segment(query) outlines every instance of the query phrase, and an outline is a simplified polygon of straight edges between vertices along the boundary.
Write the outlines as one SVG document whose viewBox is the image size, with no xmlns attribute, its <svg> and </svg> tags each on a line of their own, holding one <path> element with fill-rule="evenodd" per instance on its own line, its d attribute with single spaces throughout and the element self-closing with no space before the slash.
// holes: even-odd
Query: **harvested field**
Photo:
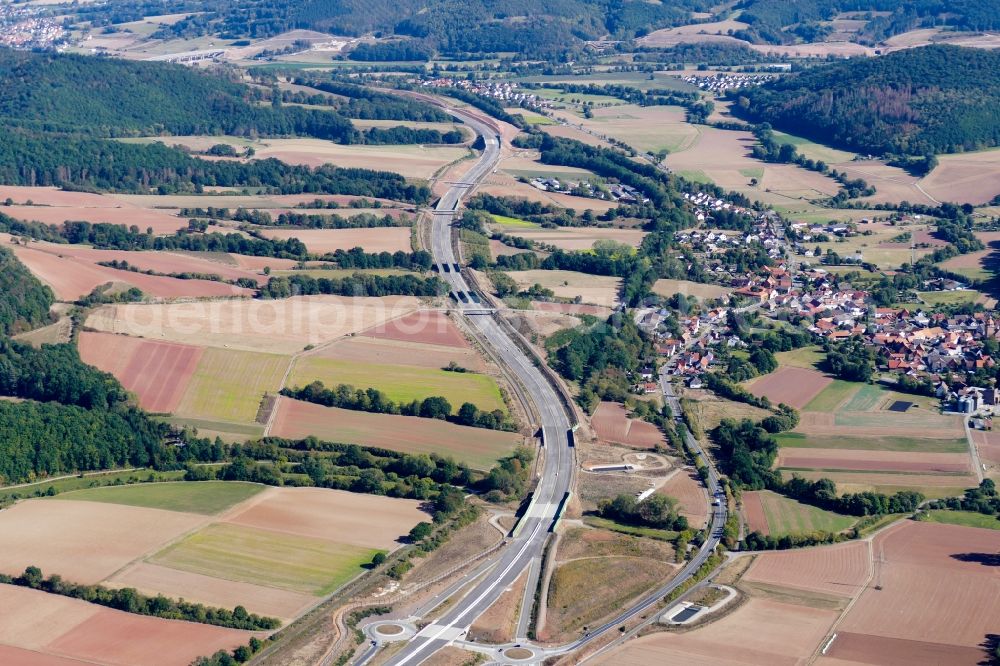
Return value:
<svg viewBox="0 0 1000 666">
<path fill-rule="evenodd" d="M 258 282 L 267 281 L 258 272 L 238 268 L 235 263 L 228 260 L 234 255 L 186 252 L 106 250 L 74 245 L 64 245 L 40 242 L 31 244 L 31 249 L 48 252 L 62 257 L 82 260 L 96 265 L 100 262 L 123 261 L 138 269 L 168 274 L 192 273 L 209 275 L 214 274 L 226 280 L 250 279 Z M 208 258 L 213 256 L 226 258 L 225 262 Z"/>
<path fill-rule="evenodd" d="M 50 643 L 48 649 L 56 653 L 70 655 L 103 664 L 127 666 L 140 663 L 188 664 L 198 657 L 211 654 L 220 649 L 231 650 L 249 640 L 249 632 L 201 624 L 143 616 L 102 608 L 99 612 Z"/>
<path fill-rule="evenodd" d="M 758 397 L 767 396 L 773 404 L 785 403 L 798 409 L 802 408 L 831 383 L 832 379 L 816 371 L 791 367 L 782 367 L 774 372 L 751 381 L 746 387 L 749 392 Z"/>
<path fill-rule="evenodd" d="M 714 666 L 724 664 L 743 666 L 762 666 L 789 665 L 805 663 L 822 641 L 838 614 L 836 611 L 805 607 L 768 599 L 752 599 L 732 613 L 708 625 L 683 634 L 653 634 L 633 640 L 600 656 L 594 663 L 604 666 L 647 666 L 651 664 L 677 663 L 692 666 Z"/>
<path fill-rule="evenodd" d="M 957 203 L 985 204 L 1000 194 L 1000 150 L 994 149 L 983 151 L 953 154 L 940 156 L 938 166 L 929 174 L 920 181 L 920 186 L 931 196 L 942 201 L 949 201 Z"/>
<path fill-rule="evenodd" d="M 487 368 L 482 358 L 471 348 L 451 347 L 395 340 L 354 336 L 321 348 L 309 356 L 327 359 L 337 359 L 357 363 L 371 363 L 379 365 L 404 365 L 430 369 L 440 369 L 448 366 L 451 361 L 473 372 L 485 372 Z"/>
<path fill-rule="evenodd" d="M 964 489 L 976 486 L 978 482 L 975 476 L 951 474 L 947 475 L 940 474 L 934 475 L 920 474 L 850 471 L 845 472 L 811 471 L 796 470 L 796 474 L 806 479 L 813 480 L 828 478 L 836 483 L 839 492 L 857 492 L 868 490 L 892 494 L 900 490 L 917 490 L 929 498 L 936 498 L 955 495 L 961 495 Z"/>
<path fill-rule="evenodd" d="M 272 488 L 258 500 L 224 520 L 228 523 L 304 537 L 323 539 L 367 548 L 393 550 L 414 525 L 430 517 L 420 509 L 421 501 L 384 497 L 320 488 Z"/>
<path fill-rule="evenodd" d="M 793 448 L 780 450 L 776 466 L 784 468 L 807 468 L 829 470 L 842 470 L 931 473 L 964 473 L 970 471 L 970 462 L 968 454 L 956 453 L 922 453 L 890 451 L 863 451 L 846 449 Z"/>
<path fill-rule="evenodd" d="M 35 206 L 70 207 L 103 208 L 111 208 L 122 207 L 122 203 L 111 196 L 94 193 L 63 190 L 56 187 L 43 187 L 2 185 L 0 189 L 0 200 L 12 199 L 15 204 L 26 205 L 29 200 Z M 4 210 L 10 207 L 4 206 Z"/>
<path fill-rule="evenodd" d="M 730 31 L 735 32 L 746 29 L 748 24 L 735 20 L 727 19 L 727 20 L 704 23 L 696 23 L 689 25 L 653 31 L 639 40 L 642 45 L 654 48 L 673 46 L 677 44 L 688 43 L 726 42 L 742 45 L 742 41 L 727 35 Z"/>
<path fill-rule="evenodd" d="M 199 347 L 140 339 L 127 336 L 88 332 L 84 331 L 79 336 L 79 352 L 83 361 L 115 376 L 127 390 L 137 395 L 140 406 L 153 413 L 170 413 L 176 410 L 186 390 L 204 351 Z"/>
<path fill-rule="evenodd" d="M 91 488 L 60 494 L 56 499 L 65 500 L 99 502 L 206 515 L 215 515 L 265 490 L 265 486 L 253 483 L 223 481 L 181 482 L 163 482 Z"/>
<path fill-rule="evenodd" d="M 918 660 L 907 663 L 929 663 L 926 657 L 946 654 L 948 664 L 976 664 L 984 656 L 979 647 L 986 635 L 997 632 L 996 618 L 1000 616 L 1000 580 L 986 563 L 1000 548 L 1000 532 L 950 525 L 905 521 L 877 535 L 873 543 L 876 570 L 874 581 L 879 587 L 866 589 L 839 628 L 844 632 L 863 636 L 834 642 L 828 654 L 832 657 L 872 663 L 885 663 L 882 655 L 895 654 Z"/>
<path fill-rule="evenodd" d="M 459 146 L 387 145 L 381 146 L 342 145 L 323 140 L 306 138 L 267 139 L 262 147 L 255 147 L 257 159 L 277 158 L 284 163 L 318 167 L 328 163 L 343 168 L 390 169 L 408 178 L 429 179 L 440 169 L 468 154 L 468 149 Z"/>
<path fill-rule="evenodd" d="M 980 456 L 985 460 L 995 463 L 1000 464 L 1000 432 L 973 431 L 973 438 L 976 444 Z"/>
<path fill-rule="evenodd" d="M 706 524 L 709 516 L 709 507 L 707 494 L 697 474 L 680 469 L 676 472 L 667 483 L 660 487 L 657 492 L 676 500 L 679 513 L 688 519 L 689 523 L 693 528 L 698 529 Z"/>
<path fill-rule="evenodd" d="M 127 567 L 103 583 L 110 587 L 132 587 L 147 595 L 162 594 L 166 596 L 223 608 L 233 608 L 238 605 L 244 605 L 250 612 L 278 618 L 288 621 L 298 616 L 317 601 L 314 596 L 265 586 L 217 578 L 174 569 L 140 561 Z"/>
<path fill-rule="evenodd" d="M 726 130 L 702 127 L 696 141 L 687 149 L 668 155 L 665 164 L 673 170 L 681 172 L 702 172 L 713 182 L 722 187 L 740 192 L 753 199 L 772 204 L 785 204 L 829 196 L 837 192 L 839 185 L 830 178 L 793 165 L 777 164 L 767 164 L 750 157 L 750 152 L 756 140 L 750 132 Z M 750 186 L 750 178 L 745 173 L 758 173 L 763 170 L 756 186 Z"/>
<path fill-rule="evenodd" d="M 580 299 L 582 303 L 608 307 L 614 307 L 618 300 L 618 292 L 621 279 L 612 277 L 590 275 L 571 271 L 557 270 L 530 270 L 528 271 L 511 271 L 506 273 L 517 283 L 519 289 L 527 289 L 536 284 L 552 290 L 557 298 Z"/>
<path fill-rule="evenodd" d="M 40 567 L 43 572 L 57 573 L 72 581 L 87 584 L 97 583 L 135 559 L 194 528 L 205 519 L 200 516 L 169 511 L 112 504 L 100 504 L 84 501 L 30 499 L 0 512 L 0 572 L 14 575 L 22 573 L 25 567 L 32 565 Z"/>
<path fill-rule="evenodd" d="M 609 317 L 612 309 L 605 307 L 589 305 L 560 303 L 536 301 L 532 301 L 531 304 L 534 309 L 543 312 L 553 312 L 567 314 L 586 314 L 603 318 Z"/>
<path fill-rule="evenodd" d="M 0 603 L 5 611 L 0 618 L 0 661 L 21 666 L 69 666 L 85 663 L 97 663 L 112 666 L 130 666 L 138 663 L 171 666 L 185 666 L 198 657 L 210 654 L 220 649 L 230 650 L 248 641 L 251 633 L 206 625 L 134 615 L 93 605 L 86 602 L 19 587 L 4 585 L 0 587 Z"/>
<path fill-rule="evenodd" d="M 383 323 L 374 328 L 364 331 L 361 335 L 387 339 L 422 343 L 460 348 L 468 348 L 469 344 L 462 333 L 445 313 L 437 310 L 420 310 Z"/>
<path fill-rule="evenodd" d="M 12 246 L 13 250 L 17 256 L 37 278 L 52 288 L 58 300 L 72 301 L 77 300 L 90 293 L 94 288 L 107 283 L 118 283 L 139 288 L 146 296 L 163 299 L 250 296 L 253 291 L 224 283 L 204 280 L 186 280 L 168 277 L 154 276 L 99 266 L 83 260 L 60 256 L 34 247 Z"/>
<path fill-rule="evenodd" d="M 177 415 L 198 419 L 218 420 L 236 423 L 252 423 L 256 421 L 258 409 L 265 393 L 277 393 L 291 359 L 285 356 L 215 348 L 207 348 L 204 352 L 191 379 L 189 386 L 176 410 Z"/>
<path fill-rule="evenodd" d="M 368 413 L 325 407 L 281 397 L 278 401 L 274 424 L 270 434 L 280 437 L 299 439 L 312 435 L 324 440 L 378 447 L 409 453 L 437 453 L 451 456 L 478 469 L 488 469 L 501 457 L 511 452 L 515 446 L 523 442 L 523 438 L 515 433 L 469 428 L 434 419 Z"/>
<path fill-rule="evenodd" d="M 391 400 L 399 404 L 408 404 L 415 400 L 421 400 L 434 396 L 444 396 L 456 412 L 464 402 L 471 402 L 485 411 L 505 410 L 505 406 L 497 381 L 488 375 L 445 371 L 439 368 L 426 368 L 409 365 L 383 365 L 306 355 L 296 361 L 287 382 L 289 386 L 303 387 L 317 380 L 322 381 L 329 388 L 343 383 L 359 388 L 374 388 L 380 390 Z"/>
<path fill-rule="evenodd" d="M 868 542 L 855 541 L 829 546 L 760 554 L 743 577 L 743 581 L 762 583 L 811 591 L 852 597 L 862 591 L 869 575 L 870 557 Z"/>
<path fill-rule="evenodd" d="M 743 514 L 749 531 L 755 531 L 765 535 L 770 535 L 769 528 L 760 493 L 756 491 L 742 493 L 742 498 Z"/>
<path fill-rule="evenodd" d="M 295 353 L 310 344 L 317 345 L 350 334 L 372 328 L 382 322 L 404 315 L 416 309 L 420 300 L 411 297 L 356 298 L 333 296 L 304 296 L 272 301 L 255 301 L 234 300 L 188 303 L 141 305 L 132 304 L 104 306 L 87 318 L 87 326 L 99 330 L 192 344 L 277 353 Z"/>
<path fill-rule="evenodd" d="M 136 226 L 143 232 L 151 228 L 156 235 L 168 235 L 187 227 L 187 220 L 175 215 L 176 211 L 158 210 L 151 210 L 134 207 L 45 206 L 3 206 L 2 211 L 6 214 L 17 219 L 40 222 L 49 225 L 60 225 L 67 221 L 84 221 L 92 223 L 106 223 L 115 225 Z"/>
<path fill-rule="evenodd" d="M 652 288 L 653 293 L 663 296 L 668 297 L 678 293 L 704 300 L 709 299 L 726 299 L 732 290 L 723 286 L 698 283 L 685 280 L 661 279 L 655 282 Z"/>
<path fill-rule="evenodd" d="M 622 404 L 607 402 L 601 402 L 591 419 L 592 424 L 599 438 L 605 441 L 616 443 L 631 447 L 649 449 L 667 445 L 664 436 L 655 425 L 638 419 L 629 418 L 625 408 Z"/>
<path fill-rule="evenodd" d="M 378 550 L 370 548 L 223 523 L 208 526 L 155 554 L 148 561 L 175 569 L 218 578 L 277 588 L 293 592 L 323 596 L 330 593 L 358 574 Z"/>
<path fill-rule="evenodd" d="M 411 231 L 409 227 L 380 227 L 378 228 L 344 229 L 267 229 L 260 231 L 265 237 L 280 240 L 295 238 L 305 244 L 308 252 L 323 255 L 338 250 L 348 250 L 361 246 L 365 251 L 373 253 L 382 252 L 411 252 Z"/>
<path fill-rule="evenodd" d="M 555 111 L 555 115 L 560 116 L 572 123 L 580 125 L 602 137 L 609 137 L 625 143 L 642 152 L 656 152 L 665 149 L 672 153 L 688 149 L 697 139 L 701 129 L 687 122 L 684 109 L 674 106 L 652 106 L 644 107 L 628 104 L 613 106 L 593 109 L 592 118 Z"/>
<path fill-rule="evenodd" d="M 883 160 L 865 160 L 863 161 L 847 161 L 836 165 L 836 169 L 844 171 L 851 177 L 864 179 L 876 188 L 875 194 L 862 200 L 872 203 L 898 203 L 906 201 L 928 205 L 935 205 L 934 201 L 926 192 L 921 190 L 918 183 L 919 179 L 900 168 L 887 165 Z"/>
<path fill-rule="evenodd" d="M 637 229 L 621 229 L 586 227 L 565 227 L 557 229 L 549 229 L 543 228 L 535 229 L 502 227 L 503 233 L 527 239 L 534 242 L 551 245 L 567 251 L 591 250 L 596 242 L 609 240 L 614 241 L 635 247 L 639 246 L 647 232 Z"/>
</svg>

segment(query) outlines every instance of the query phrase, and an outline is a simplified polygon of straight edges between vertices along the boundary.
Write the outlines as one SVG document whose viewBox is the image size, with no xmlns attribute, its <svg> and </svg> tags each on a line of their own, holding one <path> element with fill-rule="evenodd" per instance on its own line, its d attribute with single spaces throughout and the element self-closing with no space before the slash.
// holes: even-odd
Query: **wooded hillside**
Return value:
<svg viewBox="0 0 1000 666">
<path fill-rule="evenodd" d="M 931 46 L 892 53 L 884 57 L 855 59 L 822 65 L 753 89 L 745 89 L 735 94 L 734 112 L 756 122 L 766 122 L 782 130 L 835 146 L 864 153 L 918 155 L 978 149 L 1000 145 L 1000 52 L 949 46 Z"/>
</svg>

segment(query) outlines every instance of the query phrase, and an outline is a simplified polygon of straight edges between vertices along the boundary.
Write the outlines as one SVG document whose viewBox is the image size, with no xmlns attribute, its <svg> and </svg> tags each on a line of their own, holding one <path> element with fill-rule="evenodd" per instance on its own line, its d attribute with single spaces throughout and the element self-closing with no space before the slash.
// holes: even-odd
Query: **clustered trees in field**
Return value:
<svg viewBox="0 0 1000 666">
<path fill-rule="evenodd" d="M 688 529 L 688 522 L 686 518 L 678 514 L 674 501 L 666 495 L 654 494 L 640 502 L 633 494 L 621 494 L 612 499 L 603 500 L 598 504 L 597 515 L 622 523 L 667 530 L 682 531 Z"/>
</svg>

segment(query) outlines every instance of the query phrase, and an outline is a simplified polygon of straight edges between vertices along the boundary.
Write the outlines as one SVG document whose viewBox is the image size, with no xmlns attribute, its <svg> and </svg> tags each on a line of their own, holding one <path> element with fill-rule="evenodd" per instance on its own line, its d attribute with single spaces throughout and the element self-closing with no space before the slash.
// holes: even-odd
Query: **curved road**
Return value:
<svg viewBox="0 0 1000 666">
<path fill-rule="evenodd" d="M 569 488 L 575 461 L 568 439 L 569 419 L 556 392 L 542 373 L 511 339 L 492 316 L 492 312 L 473 299 L 469 287 L 461 273 L 454 270 L 457 265 L 452 246 L 452 218 L 461 199 L 471 187 L 494 169 L 499 160 L 500 143 L 495 131 L 477 118 L 459 111 L 449 109 L 485 139 L 485 149 L 477 165 L 466 175 L 463 183 L 456 184 L 441 198 L 433 217 L 432 252 L 442 278 L 449 284 L 461 310 L 467 313 L 469 324 L 477 330 L 523 385 L 540 415 L 544 449 L 544 467 L 531 504 L 516 537 L 512 539 L 492 572 L 461 599 L 445 615 L 410 639 L 404 649 L 386 663 L 396 666 L 418 664 L 454 640 L 463 638 L 470 626 L 520 575 L 534 558 L 540 557 L 560 504 Z"/>
<path fill-rule="evenodd" d="M 390 666 L 417 665 L 452 642 L 462 642 L 469 628 L 530 565 L 533 559 L 541 557 L 563 499 L 570 490 L 576 461 L 569 439 L 570 421 L 555 390 L 543 374 L 509 336 L 493 316 L 493 311 L 480 303 L 459 271 L 452 244 L 452 226 L 458 205 L 471 188 L 495 169 L 500 157 L 500 141 L 496 130 L 485 120 L 460 110 L 444 106 L 445 110 L 461 119 L 486 142 L 480 161 L 460 182 L 453 185 L 435 207 L 432 225 L 432 254 L 440 275 L 449 285 L 459 308 L 525 388 L 540 415 L 544 456 L 544 466 L 531 503 L 518 529 L 491 572 L 458 601 L 447 613 L 409 639 L 405 648 L 387 662 Z M 694 573 L 714 551 L 720 541 L 727 514 L 724 497 L 721 505 L 714 508 L 709 535 L 699 551 L 678 575 L 616 618 L 568 645 L 540 650 L 547 654 L 563 654 L 574 651 L 652 607 Z M 716 471 L 696 440 L 684 429 L 687 445 L 708 465 L 709 478 L 706 484 L 713 498 L 722 492 Z M 665 375 L 661 379 L 666 399 L 679 420 L 680 408 Z M 370 657 L 375 649 L 370 649 L 366 656 Z"/>
</svg>

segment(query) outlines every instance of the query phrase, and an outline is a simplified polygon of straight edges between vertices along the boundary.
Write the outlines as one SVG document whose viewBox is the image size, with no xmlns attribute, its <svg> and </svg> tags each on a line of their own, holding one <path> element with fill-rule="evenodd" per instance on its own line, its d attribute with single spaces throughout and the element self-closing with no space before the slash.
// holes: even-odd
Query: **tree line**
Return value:
<svg viewBox="0 0 1000 666">
<path fill-rule="evenodd" d="M 50 288 L 40 283 L 21 262 L 17 260 L 12 251 L 6 248 L 0 248 L 0 335 L 11 335 L 47 324 L 51 321 L 50 309 L 54 301 L 54 296 Z"/>
<path fill-rule="evenodd" d="M 315 278 L 308 275 L 297 275 L 272 277 L 268 283 L 260 288 L 258 294 L 261 298 L 272 299 L 288 298 L 292 296 L 321 294 L 360 297 L 376 297 L 394 295 L 404 295 L 426 297 L 442 296 L 449 291 L 445 282 L 436 276 L 424 278 L 414 274 L 392 275 L 387 276 L 359 273 L 348 276 L 335 278 Z"/>
<path fill-rule="evenodd" d="M 501 410 L 483 411 L 473 403 L 465 401 L 455 413 L 448 399 L 440 396 L 433 396 L 408 403 L 397 403 L 388 398 L 385 393 L 375 388 L 359 389 L 347 384 L 341 384 L 329 389 L 319 380 L 308 385 L 295 389 L 284 388 L 281 393 L 291 398 L 331 407 L 384 414 L 393 414 L 445 420 L 460 425 L 487 429 L 516 431 L 516 424 Z"/>
<path fill-rule="evenodd" d="M 45 577 L 37 566 L 28 566 L 22 574 L 16 577 L 0 574 L 0 583 L 14 585 L 77 599 L 129 613 L 198 623 L 250 631 L 267 631 L 279 628 L 282 623 L 277 618 L 262 616 L 248 612 L 242 605 L 231 610 L 206 606 L 202 604 L 172 599 L 159 594 L 154 597 L 141 594 L 134 588 L 122 588 L 114 589 L 99 585 L 86 585 L 65 581 L 58 573 Z"/>
</svg>

